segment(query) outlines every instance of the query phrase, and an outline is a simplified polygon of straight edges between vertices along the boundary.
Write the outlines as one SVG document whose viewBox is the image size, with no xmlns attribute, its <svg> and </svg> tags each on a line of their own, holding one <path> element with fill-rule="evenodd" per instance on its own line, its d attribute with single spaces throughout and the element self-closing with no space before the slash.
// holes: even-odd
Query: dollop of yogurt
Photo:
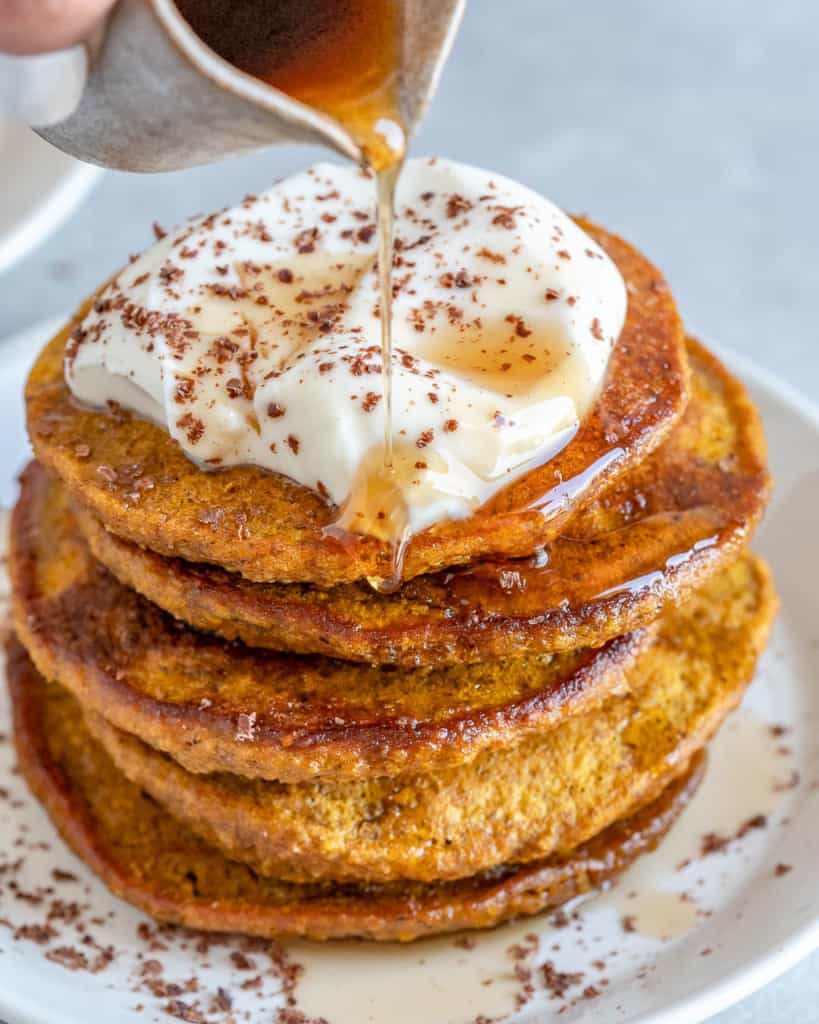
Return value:
<svg viewBox="0 0 819 1024">
<path fill-rule="evenodd" d="M 252 464 L 286 475 L 340 506 L 383 451 L 384 420 L 373 179 L 355 166 L 321 163 L 224 212 L 193 220 L 159 239 L 106 287 L 66 348 L 66 381 L 77 399 L 97 408 L 113 401 L 164 428 L 203 469 Z M 405 505 L 409 533 L 448 518 L 462 518 L 519 475 L 548 459 L 567 442 L 598 394 L 627 310 L 626 288 L 617 267 L 596 243 L 554 204 L 520 184 L 489 172 L 442 159 L 409 160 L 396 195 L 392 367 L 395 479 Z"/>
</svg>

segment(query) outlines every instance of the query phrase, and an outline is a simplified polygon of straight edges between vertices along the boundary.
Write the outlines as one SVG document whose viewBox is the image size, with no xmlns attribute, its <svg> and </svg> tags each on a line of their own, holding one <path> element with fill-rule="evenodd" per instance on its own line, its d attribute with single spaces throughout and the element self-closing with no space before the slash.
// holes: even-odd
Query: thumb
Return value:
<svg viewBox="0 0 819 1024">
<path fill-rule="evenodd" d="M 114 0 L 0 0 L 0 53 L 23 55 L 42 53 L 66 48 L 84 40 L 113 5 Z"/>
</svg>

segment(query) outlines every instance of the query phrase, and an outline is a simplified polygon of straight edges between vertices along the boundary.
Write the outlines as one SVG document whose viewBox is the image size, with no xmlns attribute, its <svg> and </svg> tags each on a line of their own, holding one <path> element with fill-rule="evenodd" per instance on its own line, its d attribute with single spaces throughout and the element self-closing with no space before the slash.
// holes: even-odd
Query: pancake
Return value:
<svg viewBox="0 0 819 1024">
<path fill-rule="evenodd" d="M 65 343 L 88 308 L 88 304 L 45 349 L 32 370 L 26 390 L 29 433 L 38 459 L 58 473 L 72 495 L 117 535 L 165 555 L 217 565 L 256 581 L 304 581 L 325 585 L 393 575 L 391 547 L 371 537 L 352 537 L 345 544 L 324 531 L 337 515 L 317 494 L 283 477 L 251 466 L 206 473 L 189 461 L 165 431 L 119 410 L 103 413 L 80 408 L 71 398 L 62 373 Z M 620 267 L 629 289 L 629 307 L 623 331 L 612 356 L 604 390 L 572 441 L 553 459 L 509 486 L 470 518 L 438 524 L 411 539 L 404 563 L 404 578 L 487 556 L 526 556 L 558 534 L 573 509 L 590 500 L 660 444 L 682 412 L 687 398 L 687 368 L 682 327 L 671 295 L 660 273 L 628 244 L 602 230 L 583 224 Z"/>
<path fill-rule="evenodd" d="M 264 875 L 295 881 L 436 881 L 466 877 L 508 862 L 522 863 L 570 850 L 658 796 L 708 741 L 742 695 L 766 640 L 775 603 L 769 574 L 760 561 L 746 557 L 711 582 L 680 609 L 666 613 L 656 639 L 628 672 L 629 693 L 613 696 L 595 711 L 572 717 L 546 734 L 530 736 L 512 748 L 485 752 L 467 764 L 430 774 L 407 773 L 396 778 L 293 784 L 248 780 L 229 774 L 191 775 L 170 758 L 92 715 L 89 725 L 120 770 L 203 838 Z"/>
<path fill-rule="evenodd" d="M 547 730 L 563 718 L 597 706 L 607 695 L 625 686 L 625 672 L 650 637 L 651 626 L 612 641 L 599 651 L 583 650 L 465 666 L 413 669 L 363 666 L 317 656 L 300 656 L 253 649 L 189 629 L 119 582 L 94 559 L 72 519 L 63 492 L 52 492 L 43 468 L 33 464 L 22 477 L 21 496 L 12 518 L 10 557 L 14 614 L 19 634 L 44 676 L 61 681 L 88 707 L 153 746 L 171 754 L 191 771 L 228 771 L 247 776 L 299 781 L 319 776 L 346 778 L 396 774 L 410 767 L 424 771 L 469 760 L 481 750 L 518 742 L 525 734 Z"/>
<path fill-rule="evenodd" d="M 486 563 L 409 580 L 395 595 L 376 594 L 367 584 L 347 584 L 324 590 L 306 585 L 253 583 L 221 569 L 164 557 L 111 534 L 93 515 L 78 508 L 76 517 L 94 553 L 119 579 L 188 624 L 257 646 L 402 666 L 473 662 L 595 645 L 651 622 L 667 604 L 677 604 L 718 570 L 732 561 L 747 543 L 763 511 L 769 491 L 764 439 L 758 417 L 743 387 L 698 343 L 689 339 L 688 354 L 692 369 L 691 398 L 682 420 L 662 446 L 583 512 L 547 547 L 545 566 L 524 562 Z"/>
<path fill-rule="evenodd" d="M 80 709 L 66 691 L 39 678 L 19 644 L 11 642 L 8 677 L 14 711 L 15 742 L 21 771 L 35 795 L 39 798 L 68 844 L 116 894 L 161 920 L 202 929 L 274 938 L 296 936 L 318 940 L 351 937 L 403 941 L 466 928 L 488 927 L 516 917 L 555 907 L 582 893 L 605 884 L 642 854 L 653 849 L 686 805 L 702 774 L 701 759 L 651 805 L 563 857 L 554 857 L 522 867 L 513 864 L 465 881 L 427 885 L 407 883 L 379 886 L 297 885 L 259 877 L 248 867 L 225 858 L 169 815 L 121 775 L 85 728 Z"/>
</svg>

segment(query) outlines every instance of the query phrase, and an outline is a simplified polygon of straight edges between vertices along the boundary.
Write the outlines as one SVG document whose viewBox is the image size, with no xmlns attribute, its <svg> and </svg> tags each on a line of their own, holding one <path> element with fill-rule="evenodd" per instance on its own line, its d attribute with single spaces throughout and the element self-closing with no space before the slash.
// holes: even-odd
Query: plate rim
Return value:
<svg viewBox="0 0 819 1024">
<path fill-rule="evenodd" d="M 631 1018 L 629 1024 L 688 1024 L 705 1021 L 761 990 L 819 949 L 819 912 L 812 920 L 796 929 L 776 946 L 747 960 L 728 973 L 718 982 L 657 1009 L 645 1012 Z M 742 380 L 784 404 L 810 428 L 819 433 L 819 404 L 777 374 L 768 370 L 751 357 L 709 339 L 708 335 L 693 332 Z M 39 334 L 44 336 L 71 315 L 66 313 L 36 321 L 0 339 L 0 351 L 16 360 L 30 354 L 33 361 L 36 354 L 29 346 L 31 338 Z M 10 1024 L 47 1024 L 28 997 L 20 999 L 15 992 L 0 992 L 0 1021 L 4 1016 Z M 2 248 L 0 244 L 0 270 L 2 270 Z"/>
<path fill-rule="evenodd" d="M 49 236 L 53 233 L 76 211 L 103 173 L 102 168 L 76 161 L 55 150 L 64 161 L 61 171 L 54 176 L 51 186 L 12 230 L 0 239 L 0 274 L 20 262 Z M 9 122 L 15 128 L 25 127 L 16 122 Z M 29 128 L 31 138 L 37 138 L 36 134 Z"/>
<path fill-rule="evenodd" d="M 819 949 L 819 913 L 813 920 L 792 932 L 780 946 L 750 959 L 724 976 L 720 982 L 658 1010 L 634 1018 L 632 1024 L 689 1024 L 693 1021 L 705 1021 L 761 990 Z M 741 380 L 781 400 L 819 433 L 819 404 L 786 381 L 774 371 L 769 371 L 754 359 L 730 347 L 711 341 L 706 334 L 703 341 Z"/>
</svg>

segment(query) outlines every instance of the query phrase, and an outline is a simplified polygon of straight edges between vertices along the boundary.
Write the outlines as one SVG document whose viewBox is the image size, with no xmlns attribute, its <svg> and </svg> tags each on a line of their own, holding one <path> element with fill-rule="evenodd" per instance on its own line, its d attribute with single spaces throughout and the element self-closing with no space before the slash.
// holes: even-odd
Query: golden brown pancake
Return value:
<svg viewBox="0 0 819 1024">
<path fill-rule="evenodd" d="M 466 928 L 486 927 L 556 906 L 613 878 L 643 853 L 652 850 L 684 808 L 701 777 L 701 759 L 652 804 L 568 854 L 525 865 L 507 865 L 484 875 L 452 883 L 371 885 L 294 884 L 261 877 L 207 845 L 121 775 L 85 727 L 79 706 L 61 687 L 43 683 L 18 643 L 11 643 L 8 676 L 14 711 L 15 742 L 21 771 L 68 844 L 115 893 L 159 919 L 201 929 L 273 937 L 299 936 L 318 940 L 351 937 L 403 941 Z"/>
<path fill-rule="evenodd" d="M 656 639 L 627 673 L 629 693 L 611 696 L 598 710 L 572 717 L 547 733 L 530 736 L 511 748 L 486 751 L 467 764 L 433 773 L 406 773 L 396 778 L 290 784 L 245 779 L 229 774 L 192 775 L 170 758 L 93 714 L 88 725 L 122 772 L 206 840 L 264 875 L 299 882 L 318 880 L 385 882 L 396 880 L 435 881 L 467 877 L 507 862 L 522 863 L 569 851 L 658 796 L 686 767 L 740 700 L 766 640 L 775 605 L 770 576 L 761 562 L 748 556 L 698 591 L 682 608 L 665 614 Z"/>
<path fill-rule="evenodd" d="M 103 413 L 80 408 L 72 399 L 62 374 L 65 343 L 85 312 L 86 306 L 46 348 L 33 368 L 26 389 L 29 432 L 37 457 L 62 479 L 74 498 L 96 515 L 113 533 L 163 554 L 221 566 L 255 581 L 305 581 L 324 585 L 393 575 L 391 547 L 371 537 L 357 537 L 344 544 L 324 532 L 337 513 L 312 491 L 281 476 L 251 466 L 206 473 L 187 459 L 165 430 L 119 411 Z M 630 298 L 626 322 L 611 360 L 606 384 L 596 404 L 569 445 L 553 459 L 508 487 L 469 519 L 440 523 L 411 539 L 404 564 L 405 578 L 483 557 L 525 557 L 558 534 L 574 508 L 592 499 L 661 443 L 683 411 L 687 396 L 687 370 L 682 327 L 669 290 L 659 272 L 628 244 L 602 230 L 583 224 L 617 263 L 627 283 Z"/>
<path fill-rule="evenodd" d="M 651 622 L 669 604 L 679 604 L 693 590 L 734 559 L 748 541 L 763 511 L 769 489 L 764 438 L 756 412 L 744 389 L 711 354 L 691 339 L 687 348 L 692 369 L 691 401 L 667 442 L 581 513 L 544 551 L 546 564 L 536 568 L 531 562 L 486 563 L 409 580 L 397 594 L 378 595 L 366 584 L 343 584 L 325 591 L 308 585 L 254 583 L 220 569 L 164 557 L 111 534 L 93 515 L 78 508 L 77 519 L 95 555 L 123 582 L 192 626 L 258 646 L 386 664 L 419 665 L 473 662 L 595 645 Z"/>
<path fill-rule="evenodd" d="M 396 774 L 411 766 L 422 771 L 468 760 L 485 748 L 514 744 L 528 733 L 546 730 L 565 717 L 597 706 L 608 694 L 624 687 L 624 673 L 650 637 L 651 627 L 613 640 L 599 651 L 583 650 L 472 665 L 417 669 L 363 666 L 318 656 L 302 656 L 252 649 L 189 629 L 122 584 L 93 559 L 70 514 L 64 491 L 54 493 L 42 468 L 33 463 L 23 476 L 20 500 L 13 515 L 10 557 L 14 612 L 19 633 L 45 677 L 58 679 L 87 706 L 156 748 L 167 751 L 192 771 L 225 771 L 295 782 L 318 776 L 346 778 Z"/>
</svg>

